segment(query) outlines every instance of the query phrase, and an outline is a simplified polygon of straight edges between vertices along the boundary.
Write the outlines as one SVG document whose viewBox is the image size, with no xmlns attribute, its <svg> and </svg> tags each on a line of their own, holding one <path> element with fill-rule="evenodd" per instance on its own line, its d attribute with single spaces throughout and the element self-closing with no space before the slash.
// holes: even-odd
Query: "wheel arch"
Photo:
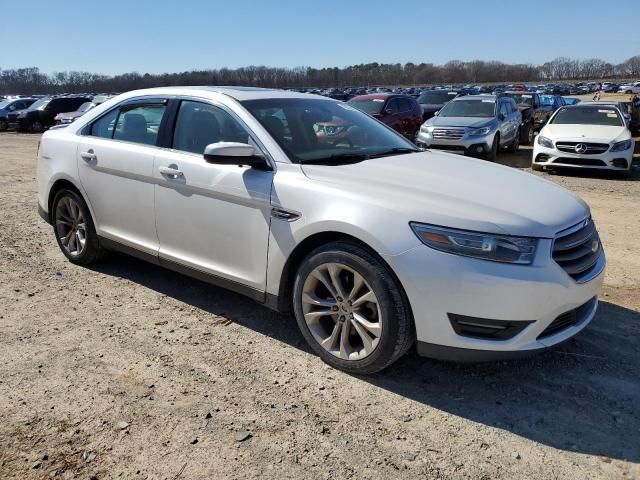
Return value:
<svg viewBox="0 0 640 480">
<path fill-rule="evenodd" d="M 47 196 L 47 215 L 49 219 L 49 223 L 52 223 L 52 205 L 56 194 L 61 190 L 66 188 L 73 191 L 82 197 L 88 208 L 95 225 L 97 223 L 90 204 L 82 189 L 72 180 L 66 177 L 62 177 L 54 180 L 49 190 Z"/>
<path fill-rule="evenodd" d="M 399 288 L 413 322 L 413 315 L 410 302 L 402 284 L 400 280 L 389 263 L 373 248 L 366 242 L 354 236 L 344 232 L 336 231 L 326 231 L 312 234 L 307 237 L 298 244 L 290 254 L 285 263 L 280 276 L 280 280 L 277 298 L 274 306 L 278 311 L 287 313 L 292 311 L 293 289 L 296 274 L 304 259 L 314 250 L 321 246 L 331 242 L 340 241 L 347 241 L 356 245 L 366 250 L 383 264 L 389 271 Z"/>
</svg>

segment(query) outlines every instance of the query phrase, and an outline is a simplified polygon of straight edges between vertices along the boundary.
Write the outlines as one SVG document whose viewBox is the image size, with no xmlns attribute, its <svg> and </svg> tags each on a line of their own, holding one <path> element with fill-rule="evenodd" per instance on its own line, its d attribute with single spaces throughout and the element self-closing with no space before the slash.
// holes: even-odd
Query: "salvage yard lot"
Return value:
<svg viewBox="0 0 640 480">
<path fill-rule="evenodd" d="M 38 136 L 3 133 L 0 139 L 0 419 L 0 478 L 19 478 L 229 478 L 520 478 L 537 479 L 640 478 L 640 252 L 640 157 L 628 178 L 610 174 L 539 174 L 572 190 L 590 204 L 609 260 L 600 310 L 593 323 L 573 340 L 545 354 L 516 361 L 476 365 L 453 365 L 408 355 L 383 373 L 368 377 L 353 377 L 327 367 L 307 349 L 294 321 L 237 295 L 115 253 L 93 270 L 74 266 L 61 255 L 48 225 L 39 218 L 36 208 L 35 159 Z M 531 150 L 523 147 L 518 153 L 499 155 L 500 163 L 529 171 Z"/>
</svg>

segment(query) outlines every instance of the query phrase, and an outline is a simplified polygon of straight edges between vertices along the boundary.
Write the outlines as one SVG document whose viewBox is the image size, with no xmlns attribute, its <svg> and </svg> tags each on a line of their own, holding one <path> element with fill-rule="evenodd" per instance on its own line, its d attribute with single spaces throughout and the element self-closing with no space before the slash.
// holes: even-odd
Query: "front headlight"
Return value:
<svg viewBox="0 0 640 480">
<path fill-rule="evenodd" d="M 553 142 L 548 138 L 541 135 L 538 135 L 537 140 L 539 145 L 540 145 L 546 148 L 554 148 Z"/>
<path fill-rule="evenodd" d="M 426 245 L 437 250 L 453 254 L 498 262 L 518 264 L 532 264 L 538 241 L 534 238 L 509 236 L 459 230 L 411 222 L 410 226 L 418 238 Z"/>
<path fill-rule="evenodd" d="M 431 135 L 431 133 L 433 129 L 433 127 L 428 126 L 424 124 L 420 127 L 420 133 L 427 135 Z"/>
<path fill-rule="evenodd" d="M 610 151 L 613 152 L 625 151 L 632 147 L 632 142 L 631 139 L 619 142 L 616 143 L 612 146 Z"/>
<path fill-rule="evenodd" d="M 475 136 L 480 135 L 485 135 L 489 133 L 490 131 L 490 127 L 484 127 L 480 128 L 472 129 L 468 130 L 468 134 L 471 135 Z"/>
</svg>

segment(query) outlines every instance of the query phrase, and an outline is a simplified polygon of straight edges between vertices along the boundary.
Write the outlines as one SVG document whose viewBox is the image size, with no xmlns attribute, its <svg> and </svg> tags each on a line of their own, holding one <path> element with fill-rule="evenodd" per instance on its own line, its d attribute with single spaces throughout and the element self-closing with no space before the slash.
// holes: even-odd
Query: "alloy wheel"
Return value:
<svg viewBox="0 0 640 480">
<path fill-rule="evenodd" d="M 382 333 L 383 321 L 378 300 L 374 292 L 363 276 L 350 267 L 339 263 L 326 263 L 318 266 L 309 274 L 303 286 L 301 299 L 304 318 L 309 331 L 320 346 L 333 355 L 343 360 L 360 360 L 370 355 L 377 347 Z"/>
<path fill-rule="evenodd" d="M 68 196 L 63 196 L 57 203 L 55 214 L 55 230 L 62 246 L 69 255 L 73 257 L 77 257 L 83 253 L 86 247 L 87 229 L 85 219 L 80 206 L 74 199 Z"/>
</svg>

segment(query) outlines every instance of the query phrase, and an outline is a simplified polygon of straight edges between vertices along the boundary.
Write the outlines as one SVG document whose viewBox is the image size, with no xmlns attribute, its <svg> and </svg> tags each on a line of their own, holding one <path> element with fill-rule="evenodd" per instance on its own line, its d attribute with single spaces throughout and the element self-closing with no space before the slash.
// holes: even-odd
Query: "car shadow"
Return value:
<svg viewBox="0 0 640 480">
<path fill-rule="evenodd" d="M 354 381 L 362 381 L 428 406 L 490 427 L 502 429 L 551 447 L 581 453 L 640 462 L 640 444 L 637 440 L 640 429 L 640 344 L 636 341 L 640 334 L 640 313 L 606 302 L 601 302 L 597 316 L 591 324 L 574 339 L 545 353 L 518 360 L 476 364 L 456 364 L 421 358 L 414 353 L 410 353 L 385 371 L 372 376 L 353 376 Z M 224 316 L 240 325 L 304 351 L 310 352 L 293 318 L 272 311 L 242 296 L 115 252 L 104 262 L 92 268 L 101 273 L 126 279 L 212 314 Z"/>
</svg>

